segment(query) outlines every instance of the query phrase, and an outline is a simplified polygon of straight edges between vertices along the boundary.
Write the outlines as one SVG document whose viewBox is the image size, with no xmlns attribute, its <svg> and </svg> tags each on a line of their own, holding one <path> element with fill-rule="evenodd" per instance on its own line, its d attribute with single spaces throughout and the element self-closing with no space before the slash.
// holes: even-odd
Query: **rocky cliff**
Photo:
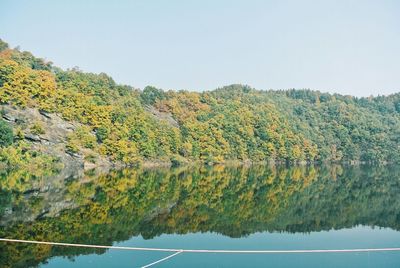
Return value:
<svg viewBox="0 0 400 268">
<path fill-rule="evenodd" d="M 108 159 L 89 149 L 85 149 L 78 152 L 70 152 L 67 147 L 68 137 L 80 124 L 76 122 L 68 122 L 64 120 L 57 114 L 49 113 L 33 108 L 28 108 L 22 109 L 18 107 L 14 107 L 9 105 L 0 105 L 1 114 L 3 119 L 11 124 L 17 138 L 24 139 L 30 145 L 32 149 L 57 158 L 63 165 L 64 172 L 68 174 L 75 170 L 97 168 L 108 169 L 114 165 Z M 84 156 L 89 154 L 96 157 L 96 162 L 94 163 L 87 161 Z"/>
</svg>

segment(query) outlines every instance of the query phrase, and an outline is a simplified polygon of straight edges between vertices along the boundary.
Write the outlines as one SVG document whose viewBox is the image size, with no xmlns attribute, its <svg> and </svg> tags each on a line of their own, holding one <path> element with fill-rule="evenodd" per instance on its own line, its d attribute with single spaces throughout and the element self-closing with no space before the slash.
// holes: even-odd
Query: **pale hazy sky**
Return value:
<svg viewBox="0 0 400 268">
<path fill-rule="evenodd" d="M 387 94 L 400 91 L 400 0 L 344 0 L 326 1 L 322 0 L 308 1 L 297 0 L 251 1 L 218 0 L 176 1 L 172 0 L 156 1 L 151 0 L 135 1 L 68 0 L 62 1 L 46 0 L 0 0 L 0 38 L 10 43 L 11 47 L 19 46 L 64 68 L 78 66 L 84 71 L 109 73 L 117 82 L 142 88 L 148 84 L 167 89 L 207 90 L 234 83 L 246 84 L 259 89 L 308 88 L 361 96 Z"/>
</svg>

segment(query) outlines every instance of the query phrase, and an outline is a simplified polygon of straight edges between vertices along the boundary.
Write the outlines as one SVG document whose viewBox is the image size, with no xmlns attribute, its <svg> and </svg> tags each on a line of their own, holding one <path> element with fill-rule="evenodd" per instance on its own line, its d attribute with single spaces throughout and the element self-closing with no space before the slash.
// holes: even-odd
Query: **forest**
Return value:
<svg viewBox="0 0 400 268">
<path fill-rule="evenodd" d="M 135 165 L 145 161 L 162 161 L 177 164 L 199 162 L 212 164 L 230 161 L 273 162 L 293 163 L 306 162 L 341 162 L 400 163 L 400 93 L 385 96 L 357 97 L 326 93 L 305 89 L 273 90 L 258 90 L 246 85 L 230 85 L 209 91 L 195 92 L 184 90 L 163 90 L 149 85 L 142 90 L 130 86 L 117 84 L 111 77 L 104 73 L 97 74 L 84 72 L 76 68 L 64 70 L 43 59 L 35 57 L 29 52 L 10 48 L 6 42 L 0 40 L 0 105 L 10 105 L 20 109 L 33 108 L 46 112 L 60 115 L 64 120 L 82 124 L 68 138 L 67 148 L 70 153 L 85 154 L 85 149 L 91 149 L 100 155 L 127 165 Z M 14 128 L 0 117 L 0 161 L 22 165 L 31 161 L 39 163 L 53 161 L 50 157 L 35 152 L 19 133 L 20 129 Z M 31 130 L 39 133 L 46 130 L 32 123 Z"/>
</svg>

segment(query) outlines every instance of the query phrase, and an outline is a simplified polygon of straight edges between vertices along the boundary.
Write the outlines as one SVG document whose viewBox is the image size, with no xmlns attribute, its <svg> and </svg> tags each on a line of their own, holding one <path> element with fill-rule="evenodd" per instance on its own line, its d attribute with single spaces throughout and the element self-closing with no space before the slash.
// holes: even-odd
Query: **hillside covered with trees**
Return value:
<svg viewBox="0 0 400 268">
<path fill-rule="evenodd" d="M 56 114 L 66 121 L 79 123 L 79 127 L 68 136 L 66 149 L 72 154 L 82 154 L 88 158 L 85 149 L 89 149 L 111 160 L 127 164 L 136 164 L 146 161 L 160 161 L 176 163 L 199 161 L 213 163 L 235 160 L 243 161 L 302 162 L 326 161 L 335 162 L 400 162 L 400 93 L 387 96 L 360 98 L 307 90 L 258 90 L 242 85 L 232 85 L 210 91 L 198 92 L 163 90 L 149 86 L 141 90 L 129 86 L 116 84 L 113 79 L 104 73 L 96 74 L 83 72 L 78 69 L 63 70 L 42 59 L 34 57 L 31 53 L 9 48 L 7 43 L 0 41 L 0 104 L 24 109 L 31 108 L 50 114 Z M 18 134 L 20 130 L 0 118 L 0 160 L 10 162 L 10 151 L 14 157 L 30 160 L 38 156 L 29 150 L 29 144 Z M 39 135 L 47 131 L 33 121 L 26 128 Z"/>
</svg>

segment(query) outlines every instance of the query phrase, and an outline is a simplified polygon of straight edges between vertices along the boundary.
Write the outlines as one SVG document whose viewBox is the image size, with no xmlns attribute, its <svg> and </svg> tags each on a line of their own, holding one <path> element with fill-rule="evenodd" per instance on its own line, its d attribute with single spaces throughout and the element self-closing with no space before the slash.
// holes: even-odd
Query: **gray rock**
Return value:
<svg viewBox="0 0 400 268">
<path fill-rule="evenodd" d="M 12 208 L 11 207 L 7 207 L 6 209 L 5 207 L 4 214 L 7 215 L 11 215 L 12 213 Z"/>
<path fill-rule="evenodd" d="M 49 113 L 45 111 L 41 110 L 39 110 L 39 113 L 48 119 L 52 119 L 52 114 Z"/>
<path fill-rule="evenodd" d="M 171 126 L 174 127 L 179 128 L 179 124 L 173 117 L 171 113 L 168 113 L 157 110 L 155 107 L 151 106 L 149 106 L 145 107 L 145 109 L 152 114 L 154 118 L 160 121 L 163 121 L 167 123 Z"/>
<path fill-rule="evenodd" d="M 77 153 L 75 153 L 67 151 L 66 153 L 74 158 L 82 159 L 83 157 L 83 156 Z"/>
<path fill-rule="evenodd" d="M 40 142 L 41 140 L 39 136 L 38 135 L 34 135 L 29 133 L 24 135 L 25 139 L 26 139 L 33 142 Z"/>
<path fill-rule="evenodd" d="M 17 119 L 9 114 L 5 114 L 1 117 L 4 117 L 2 118 L 9 122 L 15 122 L 16 120 Z"/>
</svg>

